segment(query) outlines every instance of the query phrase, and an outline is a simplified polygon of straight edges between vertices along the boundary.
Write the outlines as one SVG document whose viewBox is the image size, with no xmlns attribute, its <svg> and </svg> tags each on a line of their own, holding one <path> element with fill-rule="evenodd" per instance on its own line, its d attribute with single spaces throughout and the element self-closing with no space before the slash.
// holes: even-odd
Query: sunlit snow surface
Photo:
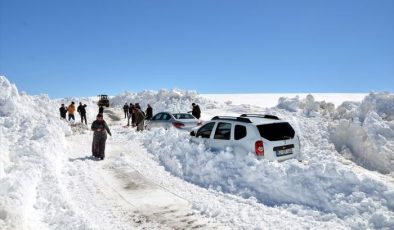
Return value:
<svg viewBox="0 0 394 230">
<path fill-rule="evenodd" d="M 149 91 L 138 93 L 124 93 L 110 99 L 113 108 L 105 110 L 105 116 L 114 135 L 108 139 L 106 161 L 95 161 L 90 158 L 91 134 L 88 127 L 79 124 L 79 115 L 74 126 L 60 119 L 58 109 L 60 103 L 81 102 L 88 104 L 88 123 L 93 120 L 97 112 L 95 98 L 69 98 L 51 101 L 46 95 L 32 96 L 21 93 L 4 77 L 0 77 L 0 229 L 114 229 L 147 228 L 165 229 L 193 227 L 184 224 L 179 216 L 188 216 L 191 209 L 195 213 L 183 222 L 196 222 L 195 226 L 202 228 L 247 229 L 394 229 L 394 95 L 387 93 L 375 93 L 350 101 L 322 101 L 321 96 L 307 95 L 280 97 L 274 106 L 259 104 L 245 97 L 240 104 L 228 97 L 226 101 L 219 102 L 212 100 L 212 96 L 203 97 L 192 91 L 173 90 Z M 121 108 L 124 104 L 139 102 L 144 109 L 148 103 L 152 105 L 155 113 L 161 111 L 184 112 L 190 111 L 192 102 L 198 103 L 202 110 L 202 119 L 207 120 L 216 115 L 238 115 L 242 113 L 255 113 L 274 114 L 285 120 L 289 121 L 301 138 L 303 162 L 292 160 L 279 163 L 256 159 L 252 153 L 246 155 L 234 152 L 230 149 L 220 152 L 212 152 L 204 146 L 191 143 L 188 133 L 159 129 L 138 133 L 124 126 L 127 122 L 123 117 Z M 160 203 L 172 202 L 169 197 L 175 197 L 174 215 L 160 208 Z M 143 211 L 147 204 L 158 204 L 150 211 Z M 190 206 L 186 214 L 181 211 Z M 121 184 L 127 180 L 127 187 Z"/>
</svg>

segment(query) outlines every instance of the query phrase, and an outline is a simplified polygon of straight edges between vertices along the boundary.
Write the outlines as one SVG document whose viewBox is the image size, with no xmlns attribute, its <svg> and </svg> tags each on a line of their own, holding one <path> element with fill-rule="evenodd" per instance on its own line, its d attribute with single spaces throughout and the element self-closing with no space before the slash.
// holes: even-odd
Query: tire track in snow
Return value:
<svg viewBox="0 0 394 230">
<path fill-rule="evenodd" d="M 140 173 L 131 167 L 113 167 L 113 161 L 116 156 L 123 152 L 127 152 L 130 147 L 130 143 L 120 143 L 115 141 L 114 138 L 108 138 L 107 142 L 106 157 L 105 161 L 97 161 L 90 156 L 91 136 L 91 132 L 86 133 L 69 137 L 68 159 L 64 166 L 62 174 L 65 189 L 69 195 L 68 199 L 77 214 L 86 220 L 90 224 L 83 229 L 126 229 L 135 228 L 184 229 L 213 228 L 208 226 L 204 220 L 191 209 L 189 202 L 183 199 L 166 189 L 150 181 Z M 131 149 L 138 151 L 138 146 L 136 143 Z M 77 133 L 84 133 L 79 128 Z M 116 123 L 120 123 L 116 118 Z M 114 134 L 115 129 L 111 130 Z"/>
<path fill-rule="evenodd" d="M 110 182 L 112 187 L 117 193 L 136 207 L 137 213 L 143 216 L 148 220 L 153 219 L 160 224 L 161 228 L 165 226 L 175 229 L 197 229 L 201 228 L 208 229 L 216 228 L 215 225 L 210 224 L 194 211 L 192 209 L 189 201 L 172 192 L 169 189 L 151 181 L 131 165 L 120 167 L 111 167 L 111 164 L 107 164 L 106 171 L 109 171 L 106 181 Z M 113 148 L 111 156 L 119 156 L 122 152 L 131 153 L 126 149 L 132 149 L 135 151 L 141 151 L 139 143 L 120 142 L 112 143 Z M 107 111 L 110 119 L 109 123 L 121 124 L 121 115 L 109 109 Z"/>
</svg>

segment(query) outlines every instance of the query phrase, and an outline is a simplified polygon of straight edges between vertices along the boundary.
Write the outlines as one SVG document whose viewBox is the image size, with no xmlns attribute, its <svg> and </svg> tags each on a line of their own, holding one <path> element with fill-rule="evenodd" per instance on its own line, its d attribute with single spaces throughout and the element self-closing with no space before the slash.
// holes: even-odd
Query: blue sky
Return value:
<svg viewBox="0 0 394 230">
<path fill-rule="evenodd" d="M 71 96 L 92 96 L 102 93 L 115 95 L 127 90 L 137 92 L 146 89 L 175 88 L 194 89 L 201 93 L 348 92 L 394 91 L 394 0 L 258 0 L 254 1 L 210 0 L 177 1 L 151 0 L 82 1 L 72 0 L 63 1 L 43 0 L 28 1 L 12 0 L 0 0 L 0 74 L 5 76 L 22 90 L 32 94 L 46 93 L 52 98 Z"/>
</svg>

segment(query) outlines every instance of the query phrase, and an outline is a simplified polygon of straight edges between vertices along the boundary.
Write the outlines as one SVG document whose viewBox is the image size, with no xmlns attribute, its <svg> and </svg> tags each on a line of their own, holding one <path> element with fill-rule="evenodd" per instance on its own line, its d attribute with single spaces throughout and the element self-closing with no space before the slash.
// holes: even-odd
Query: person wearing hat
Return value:
<svg viewBox="0 0 394 230">
<path fill-rule="evenodd" d="M 107 136 L 107 131 L 110 136 L 112 136 L 112 135 L 109 128 L 107 124 L 103 118 L 103 115 L 104 114 L 100 113 L 96 116 L 96 120 L 92 123 L 91 128 L 92 131 L 94 131 L 93 137 L 92 148 L 92 153 L 94 157 L 99 158 L 102 160 L 105 158 L 105 148 Z"/>
<path fill-rule="evenodd" d="M 133 113 L 135 116 L 135 123 L 137 127 L 137 131 L 143 131 L 144 127 L 144 123 L 145 117 L 144 113 L 139 109 L 136 107 L 134 107 L 133 112 Z"/>
<path fill-rule="evenodd" d="M 77 108 L 77 110 L 80 115 L 81 119 L 81 123 L 83 123 L 85 121 L 86 126 L 87 124 L 86 113 L 86 109 L 87 105 L 85 103 L 83 106 L 81 101 L 79 105 Z"/>
<path fill-rule="evenodd" d="M 153 116 L 153 109 L 150 104 L 147 105 L 146 114 L 145 112 L 146 116 L 145 119 L 147 120 L 151 120 Z"/>
<path fill-rule="evenodd" d="M 193 103 L 192 102 L 192 107 L 193 107 L 192 111 L 192 115 L 198 119 L 200 119 L 201 115 L 201 111 L 199 106 L 197 104 Z"/>
<path fill-rule="evenodd" d="M 126 102 L 125 105 L 124 104 L 123 109 L 125 117 L 126 119 L 128 116 L 129 106 Z"/>
<path fill-rule="evenodd" d="M 134 126 L 134 124 L 135 116 L 133 111 L 135 107 L 136 106 L 132 103 L 131 102 L 129 106 L 128 121 L 127 126 L 130 126 L 130 119 L 131 121 L 132 126 Z"/>
<path fill-rule="evenodd" d="M 64 104 L 61 104 L 61 107 L 59 109 L 61 118 L 64 119 L 66 119 L 67 109 Z"/>
</svg>

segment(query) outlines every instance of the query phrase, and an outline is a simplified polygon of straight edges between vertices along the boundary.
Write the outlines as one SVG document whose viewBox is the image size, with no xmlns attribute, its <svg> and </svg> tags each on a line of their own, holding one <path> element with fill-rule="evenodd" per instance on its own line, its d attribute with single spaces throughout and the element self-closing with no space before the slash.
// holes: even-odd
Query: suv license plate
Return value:
<svg viewBox="0 0 394 230">
<path fill-rule="evenodd" d="M 276 155 L 279 156 L 287 155 L 292 154 L 292 150 L 294 149 L 290 148 L 288 149 L 280 150 L 276 151 Z"/>
</svg>

